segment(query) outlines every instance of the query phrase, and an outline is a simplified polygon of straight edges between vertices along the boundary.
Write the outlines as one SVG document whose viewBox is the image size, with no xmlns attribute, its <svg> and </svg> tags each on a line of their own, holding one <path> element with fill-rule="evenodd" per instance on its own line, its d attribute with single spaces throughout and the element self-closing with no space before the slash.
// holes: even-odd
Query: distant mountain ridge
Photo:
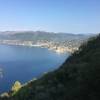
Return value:
<svg viewBox="0 0 100 100">
<path fill-rule="evenodd" d="M 81 44 L 83 42 L 93 35 L 89 34 L 88 35 L 80 34 L 63 33 L 55 33 L 51 32 L 37 31 L 20 31 L 22 32 L 13 31 L 9 32 L 11 31 L 7 31 L 5 32 L 1 32 L 0 37 L 0 44 L 11 44 L 15 45 L 13 44 L 23 45 L 21 44 L 26 45 L 42 45 L 42 47 L 44 47 L 52 49 L 58 51 L 58 52 L 60 51 L 64 52 L 62 51 L 73 52 L 75 50 L 79 49 L 78 48 Z"/>
<path fill-rule="evenodd" d="M 58 39 L 56 38 L 60 39 L 58 38 L 62 39 L 66 39 L 64 38 L 68 39 L 81 38 L 79 39 L 84 38 L 91 36 L 91 34 L 88 35 L 80 34 L 64 33 L 55 33 L 51 32 L 37 31 L 17 31 L 19 32 L 15 31 L 6 31 L 4 32 L 0 32 L 0 39 L 16 39 L 29 40 L 42 39 L 46 39 L 50 40 L 48 39 L 53 38 L 52 41 L 54 38 Z"/>
</svg>

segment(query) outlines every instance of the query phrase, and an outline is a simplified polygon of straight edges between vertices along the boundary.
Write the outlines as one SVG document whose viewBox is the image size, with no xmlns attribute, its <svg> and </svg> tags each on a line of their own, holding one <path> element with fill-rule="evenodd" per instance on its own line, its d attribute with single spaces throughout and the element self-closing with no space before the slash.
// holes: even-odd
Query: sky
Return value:
<svg viewBox="0 0 100 100">
<path fill-rule="evenodd" d="M 99 33 L 100 31 L 100 0 L 0 0 L 0 31 L 40 31 L 57 32 L 76 33 Z"/>
</svg>

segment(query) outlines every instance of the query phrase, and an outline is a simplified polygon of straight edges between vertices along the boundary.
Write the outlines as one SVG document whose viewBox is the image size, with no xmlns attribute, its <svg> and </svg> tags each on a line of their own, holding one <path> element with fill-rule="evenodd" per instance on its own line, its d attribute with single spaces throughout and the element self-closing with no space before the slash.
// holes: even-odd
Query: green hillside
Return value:
<svg viewBox="0 0 100 100">
<path fill-rule="evenodd" d="M 71 55 L 61 67 L 57 70 L 53 72 L 51 72 L 45 75 L 41 78 L 35 81 L 33 81 L 29 83 L 25 86 L 21 88 L 18 92 L 13 93 L 9 93 L 10 97 L 6 97 L 0 100 L 86 100 L 100 100 L 100 35 L 97 37 L 91 38 L 88 42 L 83 44 L 79 49 L 79 51 L 77 51 Z"/>
</svg>

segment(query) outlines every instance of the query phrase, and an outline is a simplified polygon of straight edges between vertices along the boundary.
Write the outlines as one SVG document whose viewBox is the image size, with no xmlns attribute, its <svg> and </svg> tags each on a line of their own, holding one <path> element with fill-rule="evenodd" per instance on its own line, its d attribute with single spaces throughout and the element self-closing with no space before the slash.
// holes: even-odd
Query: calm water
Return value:
<svg viewBox="0 0 100 100">
<path fill-rule="evenodd" d="M 65 60 L 68 56 L 70 54 L 58 54 L 45 48 L 33 47 L 28 47 L 16 46 L 0 45 L 0 71 L 2 71 L 3 72 L 0 78 L 0 93 L 5 92 L 3 91 L 8 91 L 17 79 L 19 81 L 22 83 L 24 83 L 30 80 L 35 77 L 37 78 L 41 76 L 45 72 L 51 71 L 59 67 Z"/>
</svg>

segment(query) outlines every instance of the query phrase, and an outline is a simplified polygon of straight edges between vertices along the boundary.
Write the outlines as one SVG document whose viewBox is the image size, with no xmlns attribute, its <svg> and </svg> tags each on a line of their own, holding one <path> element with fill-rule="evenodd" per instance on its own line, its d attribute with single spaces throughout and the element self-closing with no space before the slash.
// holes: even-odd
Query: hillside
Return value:
<svg viewBox="0 0 100 100">
<path fill-rule="evenodd" d="M 10 92 L 9 91 L 9 96 L 11 97 L 5 97 L 1 99 L 0 100 L 86 100 L 84 99 L 91 100 L 100 100 L 100 35 L 97 37 L 92 38 L 87 42 L 80 46 L 79 50 L 72 54 L 61 67 L 57 70 L 53 72 L 51 72 L 45 75 L 39 79 L 34 81 L 29 82 L 27 85 L 22 87 L 19 91 L 14 93 Z"/>
<path fill-rule="evenodd" d="M 43 31 L 26 31 L 24 32 L 25 31 L 21 32 L 14 31 L 16 32 L 10 31 L 12 32 L 8 31 L 10 32 L 0 32 L 0 40 L 12 40 L 27 41 L 33 41 L 33 45 L 34 44 L 38 42 L 50 42 L 57 43 L 57 46 L 59 43 L 59 45 L 61 44 L 62 45 L 66 43 L 66 45 L 79 46 L 82 41 L 87 39 L 92 35 L 77 34 L 62 33 L 45 32 Z"/>
<path fill-rule="evenodd" d="M 83 39 L 88 37 L 92 35 L 90 34 L 86 35 L 82 34 L 78 34 L 68 33 L 55 33 L 51 32 L 39 31 L 20 31 L 22 32 L 18 31 L 3 31 L 5 32 L 0 32 L 0 39 L 11 40 L 30 40 L 34 41 L 41 40 L 45 40 L 52 41 L 50 40 L 54 41 L 58 41 L 59 38 L 59 41 L 62 41 L 65 40 L 63 41 L 68 40 L 79 39 Z"/>
<path fill-rule="evenodd" d="M 0 32 L 0 44 L 9 45 L 15 45 L 30 46 L 37 46 L 45 48 L 47 48 L 56 52 L 61 53 L 69 52 L 71 53 L 78 49 L 78 47 L 82 44 L 80 43 L 84 43 L 82 42 L 88 39 L 88 38 L 93 36 L 93 34 L 91 35 L 92 34 L 85 35 L 87 34 L 79 34 L 59 33 L 48 32 L 40 31 L 21 31 L 23 32 L 14 31 L 16 32 L 12 31 L 7 31 L 3 32 Z"/>
</svg>

